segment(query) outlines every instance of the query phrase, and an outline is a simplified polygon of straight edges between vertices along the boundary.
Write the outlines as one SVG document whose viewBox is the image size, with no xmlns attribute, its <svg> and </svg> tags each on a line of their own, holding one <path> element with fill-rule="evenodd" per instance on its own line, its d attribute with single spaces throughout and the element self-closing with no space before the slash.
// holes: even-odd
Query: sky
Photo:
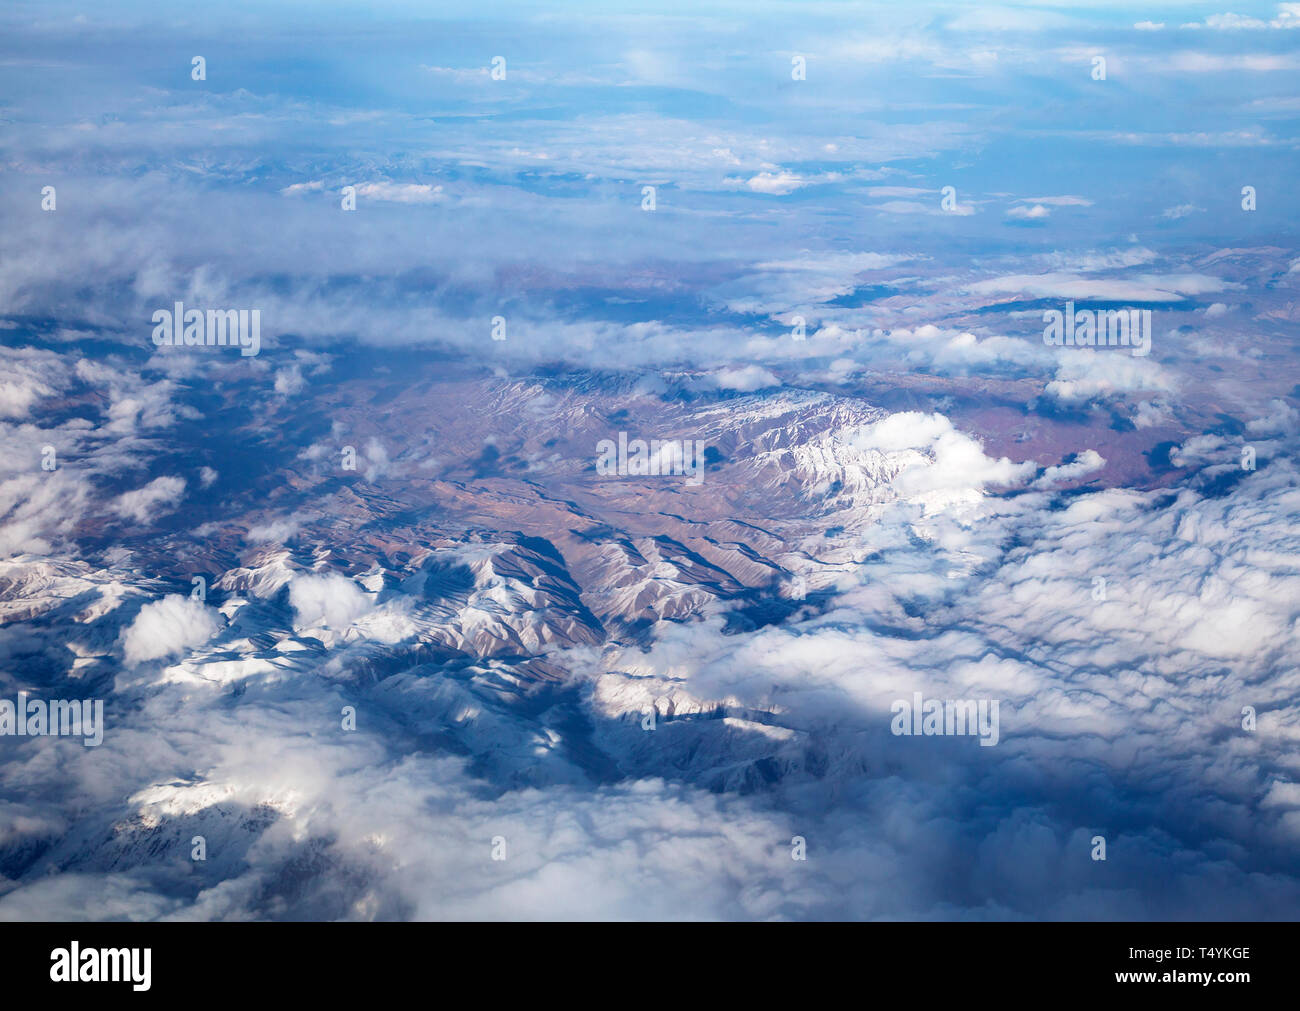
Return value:
<svg viewBox="0 0 1300 1011">
<path fill-rule="evenodd" d="M 1295 12 L 1283 4 L 1229 17 L 1211 7 L 1096 8 L 758 4 L 694 14 L 567 6 L 548 13 L 483 5 L 472 20 L 436 5 L 376 5 L 365 18 L 333 6 L 241 5 L 189 15 L 173 5 L 124 5 L 98 16 L 58 4 L 9 7 L 4 65 L 6 189 L 5 293 L 16 310 L 129 335 L 138 313 L 176 291 L 240 293 L 275 305 L 278 330 L 297 337 L 478 346 L 484 316 L 514 315 L 534 354 L 627 357 L 727 360 L 747 338 L 777 337 L 783 317 L 834 320 L 833 297 L 853 291 L 855 255 L 873 253 L 913 265 L 880 277 L 936 301 L 988 263 L 1098 253 L 1150 257 L 1151 274 L 1187 270 L 1176 253 L 1225 238 L 1244 246 L 1275 243 L 1293 218 Z M 59 216 L 17 196 L 37 184 L 65 189 Z M 92 310 L 74 301 L 85 282 L 68 258 L 92 268 L 101 296 Z M 363 214 L 339 214 L 342 186 L 356 185 Z M 798 292 L 780 290 L 791 271 L 759 268 L 799 259 Z M 1262 194 L 1253 215 L 1240 211 L 1244 185 Z M 608 295 L 631 289 L 644 299 L 621 308 Z M 656 187 L 656 212 L 641 212 L 643 186 Z M 943 187 L 955 188 L 956 214 L 940 210 Z M 190 80 L 192 57 L 206 60 L 206 80 Z M 1092 80 L 1094 55 L 1106 58 L 1106 80 Z M 791 80 L 792 58 L 806 60 L 806 80 Z M 490 77 L 493 57 L 505 57 L 505 80 Z"/>
</svg>

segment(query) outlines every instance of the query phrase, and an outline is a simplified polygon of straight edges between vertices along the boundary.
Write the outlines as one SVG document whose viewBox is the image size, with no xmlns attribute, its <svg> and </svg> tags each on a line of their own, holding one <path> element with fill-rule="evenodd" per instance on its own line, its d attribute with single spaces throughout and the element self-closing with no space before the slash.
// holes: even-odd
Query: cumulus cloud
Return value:
<svg viewBox="0 0 1300 1011">
<path fill-rule="evenodd" d="M 901 412 L 863 430 L 853 441 L 858 449 L 875 449 L 892 455 L 900 467 L 892 483 L 901 494 L 933 511 L 960 502 L 976 501 L 987 485 L 1012 486 L 1024 482 L 1035 470 L 1033 462 L 1015 463 L 1007 458 L 994 459 L 986 455 L 977 440 L 955 429 L 950 420 L 942 415 Z"/>
<path fill-rule="evenodd" d="M 751 365 L 740 368 L 721 370 L 712 377 L 718 389 L 751 392 L 768 387 L 780 385 L 780 381 L 771 371 L 756 365 Z"/>
<path fill-rule="evenodd" d="M 1112 350 L 1098 351 L 1088 348 L 1073 348 L 1062 354 L 1056 377 L 1045 386 L 1045 395 L 1063 402 L 1077 404 L 1132 392 L 1173 392 L 1177 385 L 1175 379 L 1149 358 L 1137 358 Z"/>
<path fill-rule="evenodd" d="M 175 656 L 191 648 L 207 642 L 221 627 L 214 610 L 199 600 L 171 593 L 160 600 L 145 605 L 132 623 L 123 632 L 123 648 L 126 661 L 131 664 Z"/>
<path fill-rule="evenodd" d="M 323 575 L 298 575 L 290 584 L 290 603 L 295 612 L 297 627 L 312 628 L 322 625 L 341 632 L 373 608 L 372 598 L 353 581 L 337 572 Z"/>
<path fill-rule="evenodd" d="M 793 173 L 782 171 L 777 173 L 767 172 L 762 172 L 750 178 L 747 182 L 748 188 L 755 192 L 777 195 L 785 195 L 807 184 L 801 177 Z"/>
</svg>

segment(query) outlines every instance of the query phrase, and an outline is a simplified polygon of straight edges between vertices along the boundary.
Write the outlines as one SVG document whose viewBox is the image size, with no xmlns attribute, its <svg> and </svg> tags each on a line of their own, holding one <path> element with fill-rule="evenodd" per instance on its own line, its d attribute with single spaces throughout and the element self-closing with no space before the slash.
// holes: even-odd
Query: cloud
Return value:
<svg viewBox="0 0 1300 1011">
<path fill-rule="evenodd" d="M 932 204 L 924 204 L 916 201 L 898 200 L 893 200 L 882 203 L 870 205 L 871 209 L 884 213 L 891 214 L 945 215 L 966 216 L 972 215 L 977 212 L 974 206 L 968 201 L 959 202 L 950 209 L 945 209 L 938 203 Z"/>
<path fill-rule="evenodd" d="M 131 625 L 124 630 L 122 641 L 126 663 L 131 664 L 176 656 L 191 648 L 207 643 L 221 628 L 215 611 L 196 599 L 171 593 L 160 600 L 144 605 Z"/>
<path fill-rule="evenodd" d="M 1065 273 L 1047 273 L 1035 275 L 1010 275 L 969 283 L 964 288 L 973 294 L 1021 294 L 1032 298 L 1057 297 L 1065 299 L 1125 302 L 1176 302 L 1186 296 L 1226 290 L 1231 284 L 1218 278 L 1204 275 L 1140 275 L 1131 279 L 1091 279 Z"/>
<path fill-rule="evenodd" d="M 939 191 L 930 188 L 903 186 L 875 186 L 867 188 L 867 195 L 871 197 L 916 197 L 936 194 Z"/>
<path fill-rule="evenodd" d="M 936 557 L 936 569 L 948 577 L 929 584 L 919 579 L 913 553 L 883 554 L 833 611 L 792 628 L 769 628 L 740 643 L 716 626 L 683 626 L 664 632 L 651 650 L 632 661 L 626 674 L 605 674 L 612 683 L 633 677 L 651 696 L 673 685 L 700 699 L 730 699 L 733 707 L 777 708 L 790 714 L 782 725 L 811 727 L 843 722 L 846 737 L 885 725 L 890 700 L 920 689 L 929 697 L 1001 698 L 1003 742 L 991 751 L 1008 764 L 973 775 L 984 801 L 1010 787 L 1022 807 L 999 816 L 996 834 L 1017 837 L 1031 825 L 1039 827 L 1010 846 L 1017 858 L 1003 862 L 1004 843 L 986 851 L 991 863 L 973 862 L 1002 881 L 995 894 L 1015 908 L 1032 901 L 1028 889 L 1004 889 L 1019 862 L 1034 853 L 1035 875 L 1076 874 L 1064 907 L 1088 908 L 1087 840 L 1096 832 L 1129 840 L 1195 836 L 1207 828 L 1179 808 L 1205 784 L 1167 794 L 1156 786 L 1162 769 L 1222 769 L 1217 740 L 1272 764 L 1284 753 L 1299 715 L 1279 685 L 1266 690 L 1258 706 L 1279 713 L 1266 742 L 1241 733 L 1239 708 L 1260 647 L 1290 650 L 1290 612 L 1276 603 L 1296 579 L 1272 563 L 1265 572 L 1233 562 L 1234 552 L 1264 536 L 1269 551 L 1294 538 L 1277 522 L 1289 506 L 1256 516 L 1259 506 L 1295 476 L 1289 464 L 1284 472 L 1218 500 L 1182 494 L 1174 504 L 1155 508 L 1154 497 L 1115 490 L 1077 497 L 1066 509 L 1046 510 L 1038 500 L 985 503 L 985 526 L 930 535 L 930 547 L 945 560 L 983 551 L 1004 517 L 1019 545 L 965 577 Z M 1259 891 L 1246 884 L 1252 872 L 1240 867 L 1215 883 L 1216 900 L 1230 894 L 1234 908 L 1280 909 L 1264 897 L 1280 882 L 1282 856 L 1299 827 L 1287 809 L 1269 817 L 1267 826 L 1234 827 L 1227 816 L 1209 830 L 1220 838 L 1248 838 L 1274 880 Z M 864 742 L 863 761 L 889 762 L 899 788 L 872 790 L 882 809 L 896 809 L 929 762 L 961 767 L 963 752 L 926 748 L 909 756 L 881 736 L 878 748 Z M 1090 816 L 1096 799 L 1039 807 L 1029 796 L 1062 798 L 1066 784 L 1098 783 L 1125 827 Z M 848 617 L 889 608 L 888 584 L 915 618 L 897 638 L 868 630 Z M 1191 892 L 1157 898 L 1129 863 L 1125 882 L 1146 896 L 1139 904 L 1198 905 Z M 1227 607 L 1242 633 L 1215 638 L 1207 615 Z M 958 787 L 912 825 L 953 816 Z M 998 646 L 1008 641 L 1036 643 L 1032 659 Z M 1243 769 L 1232 787 L 1210 788 L 1231 796 L 1254 776 Z M 1020 778 L 1010 770 L 1025 761 L 1047 774 Z M 1142 752 L 1137 780 L 1120 766 Z M 1255 786 L 1240 804 L 1258 803 L 1264 787 Z M 940 597 L 957 602 L 940 617 L 935 610 Z M 1176 679 L 1186 692 L 1169 693 L 1164 680 Z M 1219 675 L 1231 679 L 1227 692 L 1211 682 Z M 1114 749 L 1120 739 L 1131 741 L 1122 758 Z M 1195 847 L 1174 842 L 1173 848 L 1190 855 Z M 1153 866 L 1168 860 L 1168 841 Z M 1154 817 L 1163 829 L 1140 828 Z M 965 581 L 953 597 L 952 579 Z"/>
<path fill-rule="evenodd" d="M 23 418 L 29 415 L 33 406 L 40 400 L 54 393 L 54 389 L 32 376 L 27 377 L 12 377 L 0 382 L 0 417 L 9 418 Z"/>
<path fill-rule="evenodd" d="M 1138 404 L 1132 420 L 1136 428 L 1141 429 L 1165 425 L 1171 422 L 1173 418 L 1173 410 L 1168 403 L 1160 399 L 1143 400 Z"/>
<path fill-rule="evenodd" d="M 300 392 L 304 387 L 306 382 L 299 366 L 295 364 L 283 369 L 278 370 L 275 375 L 274 388 L 276 393 L 287 396 L 291 396 Z"/>
<path fill-rule="evenodd" d="M 335 631 L 343 631 L 373 608 L 373 601 L 355 582 L 337 573 L 331 573 L 324 575 L 297 575 L 290 584 L 290 604 L 294 608 L 297 627 L 306 629 L 324 626 Z"/>
<path fill-rule="evenodd" d="M 1233 13 L 1224 13 L 1208 15 L 1202 23 L 1186 23 L 1180 26 L 1184 29 L 1195 29 L 1204 28 L 1227 31 L 1243 30 L 1288 29 L 1300 28 L 1300 3 L 1279 3 L 1277 7 L 1277 14 L 1269 20 Z"/>
<path fill-rule="evenodd" d="M 852 292 L 860 283 L 863 276 L 875 271 L 880 271 L 913 259 L 909 254 L 885 254 L 873 252 L 803 250 L 795 255 L 760 260 L 748 266 L 739 277 L 724 283 L 710 292 L 711 297 L 735 312 L 771 312 L 822 303 Z"/>
<path fill-rule="evenodd" d="M 1195 51 L 1180 51 L 1167 54 L 1152 55 L 1132 60 L 1158 73 L 1228 73 L 1233 72 L 1266 73 L 1293 71 L 1300 66 L 1300 60 L 1290 54 L 1254 53 L 1210 53 Z M 1163 136 L 1168 143 L 1224 145 L 1273 143 L 1268 138 L 1253 130 L 1228 130 L 1218 133 L 1167 134 Z"/>
<path fill-rule="evenodd" d="M 1044 391 L 1047 397 L 1069 404 L 1082 404 L 1131 392 L 1173 392 L 1178 384 L 1167 372 L 1149 358 L 1137 358 L 1110 350 L 1096 351 L 1090 348 L 1075 348 L 1063 351 L 1055 379 L 1047 384 Z"/>
<path fill-rule="evenodd" d="M 1034 483 L 1034 487 L 1047 488 L 1066 482 L 1073 481 L 1101 470 L 1105 465 L 1105 459 L 1093 449 L 1087 449 L 1072 462 L 1046 468 L 1041 477 Z"/>
<path fill-rule="evenodd" d="M 356 188 L 358 196 L 374 201 L 404 204 L 417 204 L 438 203 L 445 199 L 442 185 L 409 183 L 397 183 L 382 181 L 359 184 Z"/>
<path fill-rule="evenodd" d="M 652 622 L 646 641 L 552 650 L 546 660 L 565 669 L 563 699 L 517 666 L 480 657 L 463 666 L 403 665 L 377 679 L 359 660 L 374 642 L 315 633 L 363 628 L 379 611 L 370 592 L 338 573 L 296 573 L 288 587 L 295 624 L 327 652 L 284 648 L 235 695 L 184 671 L 143 693 L 119 686 L 119 714 L 92 766 L 74 750 L 10 773 L 11 794 L 39 804 L 36 817 L 6 818 L 11 845 L 46 854 L 0 898 L 0 918 L 43 912 L 149 918 L 819 918 L 1286 917 L 1300 896 L 1291 863 L 1297 831 L 1286 759 L 1299 732 L 1293 635 L 1294 465 L 1273 461 L 1221 495 L 1103 488 L 1057 499 L 1049 484 L 1088 476 L 1100 453 L 1048 468 L 995 456 L 941 414 L 908 411 L 848 431 L 833 426 L 897 493 L 854 532 L 820 536 L 827 604 L 742 633 L 725 627 L 727 601 L 697 620 Z M 918 690 L 933 698 L 998 698 L 1002 707 L 1000 744 L 982 750 L 973 740 L 892 736 L 889 704 Z M 266 631 L 274 600 L 255 597 L 237 603 L 232 623 Z M 1087 855 L 1093 834 L 1106 834 L 1111 854 L 1104 881 Z M 207 641 L 167 621 L 162 634 L 178 653 Z M 196 831 L 209 838 L 210 861 L 196 872 L 184 856 Z M 589 779 L 579 757 L 598 754 L 617 771 L 612 782 Z M 1261 713 L 1256 736 L 1240 731 L 1240 707 L 1248 701 Z M 555 719 L 554 704 L 579 706 L 581 731 Z M 356 708 L 357 730 L 333 731 L 343 704 Z M 657 701 L 661 718 L 653 733 L 640 728 L 645 709 Z M 458 584 L 450 578 L 425 592 L 432 607 Z M 789 859 L 796 834 L 810 847 L 806 863 Z M 464 545 L 460 560 L 480 562 L 484 547 Z M 301 866 L 312 857 L 311 888 L 301 888 Z"/>
<path fill-rule="evenodd" d="M 1086 207 L 1093 206 L 1093 201 L 1083 197 L 1072 195 L 1061 195 L 1030 198 L 1023 198 L 1017 203 L 1026 204 L 1039 204 L 1049 206 L 1069 206 Z"/>
<path fill-rule="evenodd" d="M 116 498 L 110 508 L 119 516 L 143 524 L 175 509 L 185 492 L 186 482 L 182 477 L 166 476 L 157 478 L 141 488 L 124 493 Z"/>
<path fill-rule="evenodd" d="M 1193 204 L 1188 203 L 1166 208 L 1162 213 L 1163 217 L 1170 220 L 1178 220 L 1194 213 L 1203 212 L 1204 209 Z"/>
<path fill-rule="evenodd" d="M 1300 417 L 1300 412 L 1279 398 L 1273 398 L 1267 405 L 1267 413 L 1248 421 L 1247 428 L 1251 433 L 1270 434 L 1294 434 L 1297 429 L 1297 421 Z"/>
<path fill-rule="evenodd" d="M 284 543 L 296 536 L 301 527 L 301 522 L 295 517 L 282 517 L 263 523 L 250 525 L 245 538 L 251 543 L 259 544 L 266 543 Z"/>
<path fill-rule="evenodd" d="M 1005 457 L 994 459 L 985 455 L 979 443 L 970 436 L 955 429 L 949 419 L 938 413 L 927 415 L 917 412 L 901 412 L 863 430 L 851 442 L 858 449 L 875 449 L 892 455 L 898 468 L 892 484 L 901 495 L 933 512 L 959 502 L 969 503 L 977 499 L 988 485 L 1013 486 L 1022 483 L 1034 472 L 1033 462 L 1015 463 Z"/>
<path fill-rule="evenodd" d="M 748 392 L 780 385 L 780 381 L 770 370 L 754 365 L 739 368 L 723 370 L 712 375 L 718 389 Z"/>
<path fill-rule="evenodd" d="M 836 324 L 828 324 L 811 333 L 808 345 L 794 344 L 796 348 L 807 347 L 816 353 L 826 353 L 829 345 L 850 356 L 840 359 L 840 374 L 850 373 L 858 366 L 871 365 L 884 368 L 897 368 L 900 363 L 940 375 L 965 376 L 980 373 L 1016 373 L 1049 375 L 1056 369 L 1056 359 L 1041 343 L 993 334 L 982 338 L 971 332 L 925 324 L 913 327 L 848 331 Z"/>
<path fill-rule="evenodd" d="M 391 470 L 391 462 L 385 448 L 377 439 L 372 437 L 367 442 L 365 449 L 367 465 L 364 473 L 367 481 L 373 482 Z"/>
<path fill-rule="evenodd" d="M 807 184 L 800 176 L 786 171 L 782 171 L 777 173 L 763 172 L 749 179 L 746 184 L 751 191 L 775 195 L 785 195 Z"/>
<path fill-rule="evenodd" d="M 14 347 L 2 349 L 4 374 L 0 379 L 0 420 L 11 419 L 21 420 L 30 417 L 33 409 L 43 400 L 65 391 L 69 385 L 68 370 L 60 355 L 43 349 Z"/>
<path fill-rule="evenodd" d="M 389 181 L 374 181 L 358 183 L 345 180 L 330 186 L 331 190 L 341 193 L 345 186 L 353 186 L 358 197 L 379 203 L 420 204 L 438 203 L 447 199 L 442 185 L 422 183 L 400 183 Z M 279 190 L 282 195 L 293 196 L 310 193 L 319 193 L 326 190 L 326 183 L 322 180 L 313 180 L 306 182 L 294 183 Z"/>
<path fill-rule="evenodd" d="M 25 554 L 44 555 L 69 546 L 62 542 L 71 536 L 90 504 L 92 490 L 86 479 L 61 471 L 50 473 L 30 473 L 18 475 L 0 482 L 0 558 Z"/>
</svg>

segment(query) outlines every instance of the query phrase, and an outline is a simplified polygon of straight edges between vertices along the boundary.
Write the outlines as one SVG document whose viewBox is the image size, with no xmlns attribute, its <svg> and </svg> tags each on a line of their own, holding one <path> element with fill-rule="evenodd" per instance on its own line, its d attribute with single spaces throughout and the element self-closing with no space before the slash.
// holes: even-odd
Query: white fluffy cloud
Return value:
<svg viewBox="0 0 1300 1011">
<path fill-rule="evenodd" d="M 762 172 L 747 180 L 747 186 L 751 191 L 774 195 L 785 195 L 805 185 L 805 181 L 798 175 L 784 171 L 778 172 Z"/>
<path fill-rule="evenodd" d="M 769 387 L 780 385 L 780 380 L 769 370 L 757 365 L 750 365 L 739 368 L 722 370 L 714 374 L 713 378 L 718 389 L 750 392 Z"/>
<path fill-rule="evenodd" d="M 373 608 L 372 598 L 353 581 L 338 573 L 330 573 L 323 575 L 299 575 L 290 584 L 290 602 L 295 611 L 297 627 L 312 628 L 323 625 L 334 631 L 343 631 Z"/>
<path fill-rule="evenodd" d="M 221 627 L 216 612 L 202 601 L 177 594 L 171 594 L 160 600 L 145 605 L 131 625 L 125 629 L 123 636 L 123 649 L 128 664 L 175 656 L 190 648 L 207 642 Z"/>
<path fill-rule="evenodd" d="M 944 415 L 901 412 L 865 429 L 853 441 L 857 448 L 878 450 L 892 455 L 900 467 L 892 485 L 906 498 L 924 505 L 929 510 L 938 510 L 954 503 L 976 501 L 987 486 L 1015 486 L 1032 476 L 1035 468 L 1033 462 L 1015 463 L 1007 458 L 994 459 L 986 455 L 977 440 L 957 430 Z"/>
<path fill-rule="evenodd" d="M 1112 350 L 1098 351 L 1088 348 L 1063 349 L 1056 377 L 1044 387 L 1046 395 L 1068 404 L 1079 404 L 1130 392 L 1171 392 L 1177 387 L 1174 378 L 1148 357 L 1139 358 Z"/>
</svg>

